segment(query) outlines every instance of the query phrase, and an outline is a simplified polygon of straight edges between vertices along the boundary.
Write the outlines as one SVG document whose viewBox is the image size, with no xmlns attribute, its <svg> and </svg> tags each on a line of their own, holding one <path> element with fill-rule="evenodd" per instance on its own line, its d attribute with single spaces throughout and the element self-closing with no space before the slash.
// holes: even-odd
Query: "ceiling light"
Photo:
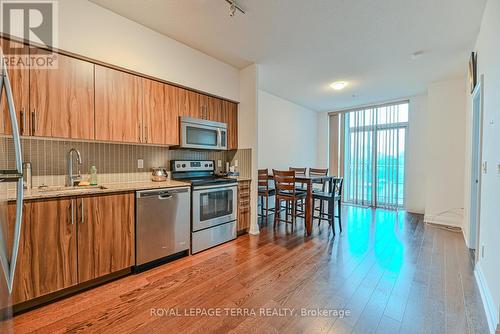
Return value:
<svg viewBox="0 0 500 334">
<path fill-rule="evenodd" d="M 233 17 L 235 15 L 236 11 L 237 10 L 243 14 L 245 14 L 245 12 L 236 2 L 236 0 L 226 0 L 226 2 L 230 5 L 229 8 L 229 16 Z"/>
<path fill-rule="evenodd" d="M 348 84 L 349 83 L 342 81 L 338 81 L 340 82 L 335 82 L 330 85 L 330 87 L 334 89 L 335 90 L 341 90 L 345 88 Z"/>
</svg>

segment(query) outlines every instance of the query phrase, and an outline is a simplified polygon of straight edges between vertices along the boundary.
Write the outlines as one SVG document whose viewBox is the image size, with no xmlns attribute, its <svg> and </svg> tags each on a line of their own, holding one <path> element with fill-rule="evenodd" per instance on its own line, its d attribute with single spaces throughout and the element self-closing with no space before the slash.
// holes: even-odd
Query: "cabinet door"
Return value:
<svg viewBox="0 0 500 334">
<path fill-rule="evenodd" d="M 178 108 L 178 94 L 179 88 L 150 80 L 144 79 L 144 110 L 145 136 L 144 140 L 148 143 L 170 145 L 178 145 L 179 141 Z"/>
<path fill-rule="evenodd" d="M 96 140 L 138 143 L 143 142 L 142 123 L 143 96 L 142 93 L 142 78 L 123 72 L 101 66 L 95 64 L 95 116 Z"/>
<path fill-rule="evenodd" d="M 250 187 L 251 181 L 239 181 L 238 184 L 238 218 L 237 229 L 239 233 L 243 233 L 247 232 L 250 226 Z"/>
<path fill-rule="evenodd" d="M 29 118 L 27 116 L 29 105 L 29 71 L 27 66 L 23 65 L 23 62 L 18 62 L 16 67 L 9 67 L 8 72 L 12 88 L 14 105 L 16 110 L 19 128 L 21 135 L 30 135 L 30 130 Z M 0 38 L 0 45 L 6 54 L 7 57 L 12 56 L 13 61 L 25 59 L 23 56 L 29 57 L 29 48 L 23 44 Z M 12 134 L 5 93 L 3 93 L 0 103 L 0 134 L 4 134 L 8 135 Z"/>
<path fill-rule="evenodd" d="M 130 194 L 117 194 L 101 196 L 83 197 L 77 199 L 78 207 L 78 279 L 80 283 L 118 271 L 134 265 L 135 261 L 134 234 L 134 195 Z"/>
<path fill-rule="evenodd" d="M 76 221 L 72 221 L 72 199 L 62 199 L 58 200 L 48 200 L 28 202 L 24 204 L 21 236 L 13 290 L 13 303 L 15 304 L 48 294 L 77 284 L 77 258 Z M 8 208 L 9 220 L 9 237 L 8 246 L 11 251 L 13 231 L 15 223 L 15 204 L 9 204 Z"/>
<path fill-rule="evenodd" d="M 94 65 L 88 62 L 58 54 L 57 69 L 40 69 L 34 68 L 30 70 L 30 108 L 32 124 L 32 135 L 37 136 L 94 140 Z M 40 50 L 34 49 L 31 52 L 36 54 Z"/>
<path fill-rule="evenodd" d="M 226 114 L 223 109 L 223 105 L 222 100 L 214 97 L 208 97 L 208 119 L 212 121 L 224 123 L 227 123 L 227 119 Z"/>
<path fill-rule="evenodd" d="M 195 92 L 184 89 L 179 89 L 179 115 L 185 117 L 189 117 L 193 118 L 202 119 L 203 114 L 202 109 L 200 103 L 203 101 L 200 101 L 200 94 Z"/>
<path fill-rule="evenodd" d="M 227 118 L 228 144 L 228 150 L 234 150 L 238 148 L 238 104 L 227 101 L 223 101 L 223 108 Z"/>
</svg>

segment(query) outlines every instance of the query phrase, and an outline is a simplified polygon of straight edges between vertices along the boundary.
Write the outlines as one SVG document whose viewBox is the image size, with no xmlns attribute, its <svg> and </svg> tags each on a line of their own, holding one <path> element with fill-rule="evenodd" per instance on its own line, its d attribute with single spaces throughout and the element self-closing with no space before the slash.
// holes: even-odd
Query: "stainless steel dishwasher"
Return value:
<svg viewBox="0 0 500 334">
<path fill-rule="evenodd" d="M 140 271 L 178 256 L 189 253 L 190 245 L 190 187 L 180 187 L 182 188 L 160 189 L 140 191 L 136 192 L 136 271 Z"/>
</svg>

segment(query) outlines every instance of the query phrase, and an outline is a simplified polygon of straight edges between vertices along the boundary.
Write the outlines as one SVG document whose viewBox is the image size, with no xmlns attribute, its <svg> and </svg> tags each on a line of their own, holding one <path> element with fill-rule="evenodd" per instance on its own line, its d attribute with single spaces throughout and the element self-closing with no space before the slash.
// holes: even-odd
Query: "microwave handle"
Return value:
<svg viewBox="0 0 500 334">
<path fill-rule="evenodd" d="M 221 130 L 219 129 L 217 129 L 217 136 L 218 136 L 217 140 L 217 144 L 219 145 L 216 145 L 220 148 L 222 148 L 223 144 L 222 146 L 222 137 Z"/>
</svg>

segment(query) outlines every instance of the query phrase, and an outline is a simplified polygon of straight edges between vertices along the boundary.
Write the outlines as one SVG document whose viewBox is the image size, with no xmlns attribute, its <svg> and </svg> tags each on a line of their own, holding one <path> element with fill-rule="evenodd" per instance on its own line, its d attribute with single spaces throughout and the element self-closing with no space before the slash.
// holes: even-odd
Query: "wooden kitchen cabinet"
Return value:
<svg viewBox="0 0 500 334">
<path fill-rule="evenodd" d="M 13 97 L 19 129 L 21 135 L 30 135 L 30 126 L 28 114 L 29 102 L 29 71 L 28 67 L 19 62 L 15 68 L 9 67 L 8 72 L 12 89 Z M 28 55 L 29 51 L 28 46 L 2 38 L 0 38 L 0 45 L 6 54 L 6 56 L 12 56 L 14 61 L 19 60 L 18 56 Z M 10 135 L 12 132 L 5 93 L 3 93 L 0 103 L 0 134 Z"/>
<path fill-rule="evenodd" d="M 24 203 L 22 228 L 13 291 L 13 303 L 15 304 L 70 287 L 78 283 L 77 270 L 77 252 L 76 223 L 72 218 L 72 209 L 75 210 L 73 199 L 58 199 L 53 200 L 29 201 Z M 15 222 L 15 213 L 16 207 L 15 203 L 9 203 L 8 208 L 9 223 L 8 246 L 9 252 L 12 248 L 12 239 Z"/>
<path fill-rule="evenodd" d="M 238 105 L 235 103 L 227 101 L 223 101 L 223 110 L 226 116 L 227 129 L 228 145 L 228 150 L 234 150 L 238 148 Z"/>
<path fill-rule="evenodd" d="M 179 100 L 180 88 L 144 78 L 143 82 L 144 100 L 144 110 L 143 114 L 145 139 L 145 143 L 168 145 L 179 145 Z"/>
<path fill-rule="evenodd" d="M 239 235 L 242 234 L 247 233 L 250 227 L 250 218 L 251 202 L 250 198 L 251 194 L 251 181 L 238 181 L 238 217 L 237 230 Z"/>
<path fill-rule="evenodd" d="M 144 142 L 143 126 L 142 121 L 143 100 L 142 83 L 143 78 L 130 74 L 95 64 L 95 118 L 96 140 L 136 143 L 140 143 Z"/>
<path fill-rule="evenodd" d="M 192 118 L 203 119 L 203 112 L 200 99 L 200 94 L 192 91 L 180 88 L 178 92 L 179 102 L 179 116 Z"/>
<path fill-rule="evenodd" d="M 135 262 L 134 229 L 134 193 L 81 197 L 77 198 L 78 213 L 77 217 L 78 225 L 78 282 L 81 283 L 133 266 Z"/>
<path fill-rule="evenodd" d="M 220 99 L 213 97 L 207 97 L 208 99 L 208 107 L 207 105 L 208 113 L 208 120 L 209 120 L 222 123 L 227 123 L 227 119 L 225 111 L 223 109 L 223 101 Z"/>
<path fill-rule="evenodd" d="M 57 68 L 53 69 L 37 68 L 30 69 L 30 105 L 31 135 L 35 136 L 91 140 L 95 139 L 94 130 L 94 64 L 64 55 L 57 54 Z M 35 54 L 42 51 L 33 48 L 30 54 Z"/>
</svg>

